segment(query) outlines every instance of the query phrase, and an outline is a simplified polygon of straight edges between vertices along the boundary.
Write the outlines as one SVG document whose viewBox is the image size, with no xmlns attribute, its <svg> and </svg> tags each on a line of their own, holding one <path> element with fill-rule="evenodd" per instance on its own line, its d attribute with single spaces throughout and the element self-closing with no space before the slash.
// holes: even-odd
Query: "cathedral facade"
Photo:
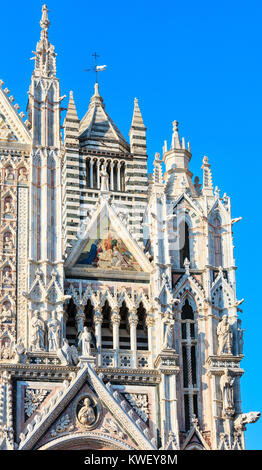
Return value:
<svg viewBox="0 0 262 470">
<path fill-rule="evenodd" d="M 2 80 L 0 88 L 0 189 L 1 193 L 0 264 L 0 450 L 69 449 L 183 450 L 190 449 L 243 450 L 245 424 L 258 420 L 259 412 L 242 413 L 240 381 L 242 375 L 243 331 L 239 317 L 241 301 L 236 296 L 232 225 L 240 219 L 232 219 L 230 198 L 213 186 L 210 164 L 205 156 L 202 164 L 203 180 L 193 179 L 189 166 L 191 158 L 190 145 L 180 138 L 177 121 L 173 122 L 171 145 L 164 143 L 162 160 L 157 152 L 153 164 L 153 173 L 148 177 L 146 131 L 139 105 L 135 98 L 128 142 L 108 114 L 97 83 L 85 116 L 80 121 L 71 91 L 61 134 L 62 97 L 56 71 L 55 47 L 50 43 L 48 10 L 44 4 L 40 23 L 41 35 L 34 54 L 34 68 L 28 93 L 27 120 Z"/>
</svg>

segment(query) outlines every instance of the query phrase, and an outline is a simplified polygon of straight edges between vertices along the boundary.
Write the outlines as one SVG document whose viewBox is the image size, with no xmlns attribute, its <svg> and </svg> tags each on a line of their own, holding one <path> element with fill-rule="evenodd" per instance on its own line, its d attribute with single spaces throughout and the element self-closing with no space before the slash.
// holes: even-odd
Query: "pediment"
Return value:
<svg viewBox="0 0 262 470">
<path fill-rule="evenodd" d="M 186 438 L 181 447 L 181 450 L 210 450 L 210 447 L 198 426 L 198 425 L 193 424 L 186 437 Z"/>
<path fill-rule="evenodd" d="M 0 144 L 4 143 L 8 145 L 13 144 L 31 144 L 32 139 L 28 129 L 23 121 L 21 116 L 18 115 L 17 111 L 10 100 L 7 95 L 0 86 Z"/>
<path fill-rule="evenodd" d="M 108 202 L 104 200 L 93 215 L 86 227 L 85 231 L 74 246 L 65 263 L 65 268 L 68 269 L 76 268 L 86 270 L 95 270 L 97 273 L 106 271 L 118 273 L 129 272 L 151 272 L 152 268 L 150 263 L 143 251 L 131 235 Z"/>
<path fill-rule="evenodd" d="M 193 199 L 190 195 L 184 192 L 178 198 L 173 205 L 173 211 L 176 209 L 183 208 L 184 210 L 188 210 L 193 222 L 193 220 L 200 218 L 198 217 L 202 218 L 204 214 L 202 208 L 197 201 Z"/>
<path fill-rule="evenodd" d="M 113 390 L 109 382 L 106 386 L 95 372 L 93 365 L 85 361 L 70 382 L 66 381 L 52 394 L 49 399 L 43 400 L 43 405 L 37 412 L 20 434 L 19 450 L 28 450 L 47 447 L 52 448 L 52 440 L 59 440 L 61 436 L 70 441 L 85 437 L 86 441 L 93 439 L 102 442 L 113 442 L 114 447 L 124 448 L 155 449 L 148 427 L 140 420 L 138 416 L 121 394 Z M 44 382 L 41 389 L 45 389 Z"/>
</svg>

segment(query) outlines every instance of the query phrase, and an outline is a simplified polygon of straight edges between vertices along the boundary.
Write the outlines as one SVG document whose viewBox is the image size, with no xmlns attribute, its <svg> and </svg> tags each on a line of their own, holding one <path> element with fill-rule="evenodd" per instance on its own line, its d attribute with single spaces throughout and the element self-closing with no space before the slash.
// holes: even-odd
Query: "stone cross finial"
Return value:
<svg viewBox="0 0 262 470">
<path fill-rule="evenodd" d="M 49 27 L 50 23 L 49 19 L 48 18 L 48 11 L 47 6 L 45 3 L 42 8 L 42 17 L 40 21 L 40 25 L 45 37 L 47 35 L 47 31 Z"/>
</svg>

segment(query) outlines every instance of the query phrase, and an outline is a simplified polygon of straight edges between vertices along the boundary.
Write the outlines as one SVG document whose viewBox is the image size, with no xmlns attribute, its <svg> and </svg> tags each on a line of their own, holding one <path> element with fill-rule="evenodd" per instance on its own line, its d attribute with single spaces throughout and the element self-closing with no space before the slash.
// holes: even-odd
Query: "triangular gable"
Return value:
<svg viewBox="0 0 262 470">
<path fill-rule="evenodd" d="M 0 86 L 0 142 L 14 143 L 31 144 L 32 140 L 31 136 L 29 131 L 9 99 L 8 99 L 6 94 Z"/>
<path fill-rule="evenodd" d="M 217 199 L 215 201 L 208 212 L 208 219 L 211 220 L 209 219 L 213 216 L 212 215 L 216 209 L 219 209 L 219 213 L 222 219 L 222 226 L 231 222 L 231 218 L 229 213 L 219 198 L 215 198 Z"/>
<path fill-rule="evenodd" d="M 104 271 L 132 271 L 151 272 L 152 268 L 150 263 L 141 249 L 106 200 L 104 199 L 98 209 L 89 222 L 83 235 L 74 246 L 67 259 L 65 264 L 65 268 L 80 267 L 93 268 Z"/>
<path fill-rule="evenodd" d="M 147 427 L 141 427 L 140 420 L 133 410 L 126 412 L 127 401 L 122 398 L 118 392 L 111 389 L 110 382 L 106 386 L 96 373 L 92 365 L 85 361 L 72 382 L 65 381 L 63 389 L 59 389 L 58 391 L 35 418 L 20 436 L 19 450 L 32 450 L 52 426 L 69 404 L 74 399 L 85 383 L 90 384 L 93 391 L 101 402 L 112 414 L 112 416 L 117 418 L 118 423 L 124 433 L 127 433 L 139 449 L 148 450 L 154 450 L 155 446 L 151 442 Z"/>
<path fill-rule="evenodd" d="M 186 438 L 181 447 L 181 450 L 189 449 L 194 447 L 195 446 L 199 448 L 203 447 L 203 450 L 210 450 L 210 447 L 204 438 L 198 426 L 194 422 L 193 424 L 186 437 Z"/>
<path fill-rule="evenodd" d="M 178 198 L 173 205 L 173 211 L 184 199 L 190 205 L 193 210 L 197 212 L 200 217 L 203 217 L 204 214 L 202 208 L 201 209 L 197 203 L 190 197 L 190 195 L 185 192 L 178 197 Z"/>
</svg>

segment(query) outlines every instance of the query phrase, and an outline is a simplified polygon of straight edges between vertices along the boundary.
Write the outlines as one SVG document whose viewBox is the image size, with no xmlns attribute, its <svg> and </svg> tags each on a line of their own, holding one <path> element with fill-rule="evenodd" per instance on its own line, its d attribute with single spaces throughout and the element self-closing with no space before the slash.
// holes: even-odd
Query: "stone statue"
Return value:
<svg viewBox="0 0 262 470">
<path fill-rule="evenodd" d="M 10 302 L 5 302 L 3 306 L 1 314 L 2 320 L 2 322 L 6 322 L 10 321 L 12 317 L 12 313 L 11 306 Z"/>
<path fill-rule="evenodd" d="M 218 342 L 218 346 L 217 355 L 232 354 L 232 333 L 230 329 L 230 325 L 229 325 L 227 316 L 223 315 L 222 319 L 219 323 L 217 329 Z"/>
<path fill-rule="evenodd" d="M 33 317 L 31 327 L 32 325 L 32 337 L 31 344 L 32 350 L 40 350 L 44 351 L 45 349 L 45 324 L 43 320 L 41 319 L 40 314 L 38 311 L 34 311 L 34 315 Z"/>
<path fill-rule="evenodd" d="M 166 332 L 165 330 L 164 340 L 163 344 L 162 349 L 174 349 L 174 327 L 173 323 L 168 323 L 166 326 Z"/>
<path fill-rule="evenodd" d="M 79 345 L 81 349 L 82 356 L 89 357 L 91 356 L 91 345 L 92 337 L 90 332 L 87 327 L 84 327 L 80 337 Z"/>
<path fill-rule="evenodd" d="M 57 354 L 60 360 L 62 365 L 77 365 L 79 361 L 78 357 L 78 353 L 76 348 L 75 346 L 71 346 L 68 344 L 68 340 L 65 338 L 63 338 L 63 343 L 62 348 L 57 349 Z"/>
<path fill-rule="evenodd" d="M 100 191 L 109 191 L 109 185 L 108 181 L 109 177 L 106 169 L 106 165 L 104 164 L 103 164 L 100 171 L 101 180 L 101 184 Z"/>
<path fill-rule="evenodd" d="M 220 385 L 222 394 L 223 404 L 223 414 L 226 416 L 230 416 L 234 415 L 234 392 L 233 387 L 234 381 L 235 379 L 230 376 L 228 369 L 225 369 L 223 374 L 220 380 Z"/>
<path fill-rule="evenodd" d="M 243 329 L 241 329 L 241 321 L 239 318 L 237 322 L 238 323 L 238 327 L 237 332 L 238 330 L 238 345 L 239 349 L 238 354 L 241 355 L 243 354 L 243 347 L 244 343 L 243 338 L 243 334 L 245 330 Z"/>
<path fill-rule="evenodd" d="M 23 364 L 26 362 L 27 356 L 27 351 L 25 347 L 21 338 L 18 338 L 16 345 L 14 347 L 15 354 L 15 358 L 16 362 Z"/>
<path fill-rule="evenodd" d="M 84 405 L 80 410 L 78 414 L 78 419 L 80 423 L 86 426 L 88 426 L 92 425 L 95 421 L 96 418 L 94 410 L 91 404 L 91 402 L 89 398 L 85 398 L 84 401 Z"/>
<path fill-rule="evenodd" d="M 57 314 L 54 310 L 51 315 L 51 317 L 48 322 L 48 341 L 49 351 L 56 351 L 60 348 L 60 344 L 61 328 L 60 322 L 57 318 Z"/>
</svg>

